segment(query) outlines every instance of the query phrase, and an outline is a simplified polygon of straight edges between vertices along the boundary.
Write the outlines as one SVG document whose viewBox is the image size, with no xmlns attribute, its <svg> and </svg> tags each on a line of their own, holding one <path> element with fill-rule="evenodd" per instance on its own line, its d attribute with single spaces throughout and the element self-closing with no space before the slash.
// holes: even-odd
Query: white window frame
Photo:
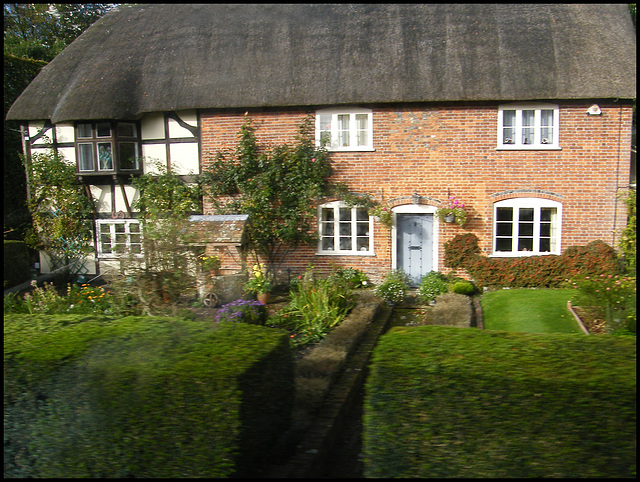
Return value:
<svg viewBox="0 0 640 482">
<path fill-rule="evenodd" d="M 142 257 L 142 226 L 138 219 L 100 219 L 95 221 L 96 225 L 96 232 L 97 258 L 114 259 L 124 255 L 132 254 L 133 256 Z M 104 243 L 102 238 L 106 233 L 103 232 L 103 226 L 109 226 L 110 246 L 123 243 L 116 243 L 117 239 L 115 234 L 124 235 L 125 241 L 125 251 L 121 253 L 113 251 L 109 252 L 105 252 L 104 247 Z M 131 253 L 131 244 L 140 245 L 140 253 Z M 116 233 L 116 227 L 117 224 L 124 225 L 124 233 Z M 140 243 L 132 243 L 132 235 L 140 235 Z M 138 231 L 131 232 L 131 225 L 138 225 Z"/>
<path fill-rule="evenodd" d="M 370 256 L 374 254 L 373 250 L 374 245 L 373 232 L 374 225 L 372 216 L 367 216 L 367 224 L 368 230 L 365 235 L 358 231 L 358 227 L 364 227 L 365 220 L 357 220 L 357 214 L 358 210 L 367 209 L 359 206 L 351 207 L 345 203 L 340 201 L 329 202 L 318 207 L 318 249 L 317 254 L 322 255 L 347 255 Z M 351 209 L 351 219 L 347 221 L 340 221 L 340 209 Z M 350 238 L 351 242 L 351 249 L 340 249 L 340 238 Z M 329 220 L 323 219 L 323 209 L 333 209 L 333 219 Z M 358 241 L 366 238 L 369 240 L 367 249 L 358 248 Z M 340 228 L 345 226 L 348 222 L 350 225 L 349 233 L 341 232 Z M 333 249 L 327 249 L 326 245 L 330 243 L 332 239 Z"/>
<path fill-rule="evenodd" d="M 331 116 L 330 126 L 331 126 L 330 132 L 331 142 L 323 146 L 329 151 L 334 152 L 347 151 L 345 152 L 362 151 L 374 151 L 373 142 L 373 118 L 371 109 L 353 107 L 349 108 L 333 108 L 323 109 L 316 111 L 316 146 L 322 146 L 321 137 L 322 132 L 328 132 L 322 130 L 321 118 Z M 357 115 L 367 115 L 367 125 L 365 130 L 358 129 Z M 363 131 L 367 137 L 367 143 L 360 145 L 355 145 L 353 140 L 357 140 L 359 131 Z M 340 116 L 348 116 L 349 122 L 348 130 L 344 131 L 340 129 L 341 123 Z M 339 146 L 339 140 L 342 139 L 342 132 L 348 132 L 349 140 L 349 145 L 343 146 Z"/>
<path fill-rule="evenodd" d="M 562 148 L 559 145 L 559 106 L 555 104 L 530 103 L 526 104 L 507 104 L 499 106 L 498 111 L 497 150 L 558 150 Z M 523 134 L 523 111 L 534 111 L 534 139 L 529 145 L 522 142 Z M 504 123 L 504 111 L 515 111 L 515 131 L 513 139 L 513 143 L 505 143 L 503 135 Z M 549 110 L 553 111 L 553 122 L 551 139 L 542 139 L 541 134 L 543 127 L 541 124 L 543 110 Z"/>
<path fill-rule="evenodd" d="M 494 203 L 493 214 L 492 253 L 491 257 L 522 257 L 544 255 L 559 255 L 561 250 L 562 203 L 556 201 L 538 198 L 513 198 Z M 520 208 L 533 208 L 533 232 L 531 236 L 525 235 L 519 236 L 519 220 L 517 216 Z M 512 227 L 511 236 L 499 236 L 498 223 L 507 223 L 510 221 L 498 221 L 497 208 L 513 208 L 513 217 L 511 221 Z M 552 246 L 549 252 L 543 252 L 539 251 L 540 240 L 541 236 L 541 224 L 547 222 L 551 222 L 551 242 Z M 530 251 L 518 251 L 519 238 L 533 238 L 533 249 Z M 541 221 L 541 208 L 556 208 L 555 219 L 551 221 Z M 497 251 L 497 242 L 498 238 L 508 239 L 510 237 L 512 241 L 511 251 Z"/>
</svg>

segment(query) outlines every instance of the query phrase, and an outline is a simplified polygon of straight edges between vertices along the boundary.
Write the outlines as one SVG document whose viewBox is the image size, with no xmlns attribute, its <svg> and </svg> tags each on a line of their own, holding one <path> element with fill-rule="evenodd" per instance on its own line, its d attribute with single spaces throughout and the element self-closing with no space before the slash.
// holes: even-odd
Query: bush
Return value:
<svg viewBox="0 0 640 482">
<path fill-rule="evenodd" d="M 235 323 L 205 324 L 176 318 L 130 317 L 113 320 L 84 315 L 5 315 L 5 383 L 4 387 L 5 477 L 87 478 L 108 477 L 221 477 L 255 475 L 251 470 L 260 467 L 279 434 L 289 427 L 294 394 L 293 361 L 287 334 L 282 331 Z"/>
<path fill-rule="evenodd" d="M 280 326 L 294 332 L 290 339 L 294 344 L 299 346 L 320 341 L 336 326 L 343 320 L 354 305 L 352 293 L 344 281 L 334 277 L 323 279 L 316 279 L 310 270 L 290 289 L 290 303 L 269 320 L 269 325 Z"/>
<path fill-rule="evenodd" d="M 233 322 L 241 322 L 258 325 L 264 325 L 268 315 L 265 305 L 258 301 L 251 301 L 240 299 L 224 305 L 217 311 L 215 319 L 216 322 L 230 321 Z"/>
<path fill-rule="evenodd" d="M 634 337 L 590 337 L 568 334 L 536 334 L 453 328 L 437 326 L 395 327 L 381 337 L 373 352 L 365 394 L 363 424 L 364 477 L 369 478 L 545 478 L 635 477 L 636 453 L 636 346 Z"/>
<path fill-rule="evenodd" d="M 475 286 L 469 281 L 458 281 L 453 283 L 451 290 L 454 293 L 470 296 L 474 294 L 476 290 Z"/>
<path fill-rule="evenodd" d="M 430 303 L 434 301 L 439 294 L 448 292 L 448 286 L 446 277 L 438 272 L 432 271 L 424 276 L 421 281 L 418 291 L 419 297 L 425 302 Z"/>
<path fill-rule="evenodd" d="M 472 234 L 458 235 L 445 244 L 445 265 L 452 268 L 463 268 L 470 274 L 477 285 L 484 286 L 507 287 L 560 287 L 569 279 L 579 274 L 589 275 L 616 274 L 620 272 L 621 267 L 615 250 L 602 241 L 594 241 L 585 246 L 567 248 L 561 256 L 553 255 L 511 258 L 490 258 L 479 254 L 478 238 Z"/>
<path fill-rule="evenodd" d="M 342 280 L 348 284 L 350 288 L 355 289 L 367 287 L 368 281 L 366 274 L 362 271 L 358 269 L 352 268 L 340 268 L 335 271 L 336 272 L 332 275 L 339 280 Z"/>
<path fill-rule="evenodd" d="M 410 278 L 403 270 L 392 270 L 386 275 L 382 284 L 377 287 L 376 294 L 382 298 L 388 303 L 400 303 L 403 301 L 410 282 Z"/>
</svg>

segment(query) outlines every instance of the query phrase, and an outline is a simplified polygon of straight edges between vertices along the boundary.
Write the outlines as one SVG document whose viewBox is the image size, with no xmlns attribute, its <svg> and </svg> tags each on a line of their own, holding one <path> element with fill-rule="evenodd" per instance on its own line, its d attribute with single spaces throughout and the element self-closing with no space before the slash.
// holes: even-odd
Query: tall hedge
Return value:
<svg viewBox="0 0 640 482">
<path fill-rule="evenodd" d="M 21 283 L 30 279 L 29 251 L 27 246 L 23 241 L 4 240 L 4 249 L 3 282 L 4 288 L 11 288 Z"/>
<path fill-rule="evenodd" d="M 373 353 L 370 374 L 366 383 L 363 442 L 365 477 L 414 478 L 425 477 L 476 477 L 480 478 L 551 477 L 635 477 L 636 450 L 636 343 L 633 337 L 588 337 L 566 334 L 531 334 L 432 326 L 394 328 L 381 338 Z"/>
<path fill-rule="evenodd" d="M 78 316 L 13 315 L 5 318 L 5 477 L 221 477 L 250 474 L 253 467 L 259 467 L 278 435 L 289 426 L 293 397 L 293 363 L 287 335 L 282 331 L 238 323 L 209 324 L 173 318 L 131 317 L 111 320 Z"/>
</svg>

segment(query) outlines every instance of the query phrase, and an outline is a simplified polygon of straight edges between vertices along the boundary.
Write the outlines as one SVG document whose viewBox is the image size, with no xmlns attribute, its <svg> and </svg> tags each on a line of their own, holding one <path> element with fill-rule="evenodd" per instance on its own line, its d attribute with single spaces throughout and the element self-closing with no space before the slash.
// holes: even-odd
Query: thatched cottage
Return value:
<svg viewBox="0 0 640 482">
<path fill-rule="evenodd" d="M 198 175 L 218 150 L 232 148 L 246 112 L 254 123 L 258 140 L 266 144 L 292 141 L 300 121 L 310 114 L 316 119 L 316 134 L 328 136 L 336 180 L 347 181 L 355 191 L 369 193 L 393 212 L 394 226 L 389 230 L 372 217 L 335 199 L 318 206 L 318 244 L 299 249 L 284 265 L 296 273 L 311 263 L 320 268 L 336 265 L 361 268 L 376 280 L 392 268 L 403 268 L 415 279 L 432 270 L 443 270 L 443 243 L 460 233 L 477 234 L 485 255 L 499 257 L 536 256 L 561 253 L 568 247 L 600 239 L 615 246 L 627 219 L 620 195 L 629 188 L 632 102 L 636 95 L 635 30 L 626 4 L 463 4 L 449 5 L 419 4 L 155 5 L 122 6 L 104 16 L 45 67 L 13 105 L 6 118 L 22 121 L 27 156 L 52 146 L 77 166 L 77 176 L 98 202 L 94 256 L 86 262 L 93 273 L 114 256 L 106 246 L 138 233 L 138 216 L 130 207 L 137 194 L 127 180 L 151 169 L 150 159 L 159 160 L 183 176 Z M 452 195 L 464 203 L 468 216 L 464 226 L 443 222 L 434 214 Z M 210 204 L 205 201 L 203 216 L 210 215 Z"/>
</svg>

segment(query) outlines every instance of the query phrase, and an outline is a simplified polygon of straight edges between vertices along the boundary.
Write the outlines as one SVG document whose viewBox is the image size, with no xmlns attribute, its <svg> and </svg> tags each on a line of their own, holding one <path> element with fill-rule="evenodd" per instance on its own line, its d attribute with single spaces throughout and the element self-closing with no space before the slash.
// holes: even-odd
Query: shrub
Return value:
<svg viewBox="0 0 640 482">
<path fill-rule="evenodd" d="M 432 316 L 435 323 L 444 325 L 462 327 L 471 327 L 471 317 L 472 313 L 470 299 L 465 295 L 454 293 L 444 293 L 437 296 L 435 305 L 432 310 Z"/>
<path fill-rule="evenodd" d="M 442 293 L 448 292 L 446 277 L 438 272 L 432 271 L 424 276 L 421 281 L 418 291 L 419 297 L 424 301 L 428 303 L 435 301 L 436 297 Z"/>
<path fill-rule="evenodd" d="M 9 288 L 17 285 L 29 279 L 30 278 L 29 251 L 27 246 L 23 241 L 8 240 L 4 240 L 4 256 L 3 275 L 4 287 Z"/>
<path fill-rule="evenodd" d="M 342 321 L 354 305 L 351 291 L 342 280 L 332 277 L 324 279 L 316 279 L 311 271 L 304 275 L 290 290 L 290 303 L 270 319 L 270 325 L 281 326 L 294 332 L 291 337 L 291 341 L 298 346 L 316 342 L 324 338 L 328 332 Z"/>
<path fill-rule="evenodd" d="M 535 334 L 452 328 L 439 326 L 395 327 L 381 337 L 372 354 L 364 404 L 363 427 L 364 474 L 365 478 L 475 478 L 552 477 L 557 478 L 634 477 L 636 468 L 636 341 L 627 337 L 587 337 L 570 334 Z"/>
<path fill-rule="evenodd" d="M 352 268 L 338 268 L 333 275 L 340 280 L 344 280 L 350 287 L 354 289 L 363 288 L 368 285 L 368 280 L 366 274 L 362 271 L 358 269 Z"/>
<path fill-rule="evenodd" d="M 560 287 L 570 278 L 579 274 L 590 275 L 615 274 L 620 272 L 620 264 L 614 249 L 602 241 L 594 241 L 585 246 L 567 248 L 562 255 L 555 255 L 509 258 L 491 258 L 479 255 L 478 238 L 474 235 L 469 233 L 464 235 L 460 235 L 445 243 L 445 265 L 452 268 L 464 268 L 479 286 L 522 287 Z"/>
<path fill-rule="evenodd" d="M 265 305 L 258 301 L 252 301 L 240 299 L 224 305 L 217 311 L 215 321 L 219 323 L 225 321 L 240 322 L 257 325 L 264 325 L 267 318 L 267 311 Z"/>
<path fill-rule="evenodd" d="M 462 280 L 464 281 L 458 281 L 452 284 L 451 292 L 469 296 L 473 295 L 476 290 L 475 286 L 471 282 Z"/>
<path fill-rule="evenodd" d="M 376 290 L 376 294 L 389 303 L 401 303 L 404 299 L 406 291 L 410 282 L 409 276 L 403 270 L 391 270 L 385 277 L 383 282 Z"/>
<path fill-rule="evenodd" d="M 606 331 L 610 333 L 619 332 L 623 330 L 635 333 L 636 319 L 636 278 L 617 275 L 608 275 L 602 274 L 598 276 L 581 276 L 573 279 L 572 283 L 577 292 L 573 300 L 574 305 L 592 307 L 597 308 L 601 316 L 606 322 Z"/>
</svg>

